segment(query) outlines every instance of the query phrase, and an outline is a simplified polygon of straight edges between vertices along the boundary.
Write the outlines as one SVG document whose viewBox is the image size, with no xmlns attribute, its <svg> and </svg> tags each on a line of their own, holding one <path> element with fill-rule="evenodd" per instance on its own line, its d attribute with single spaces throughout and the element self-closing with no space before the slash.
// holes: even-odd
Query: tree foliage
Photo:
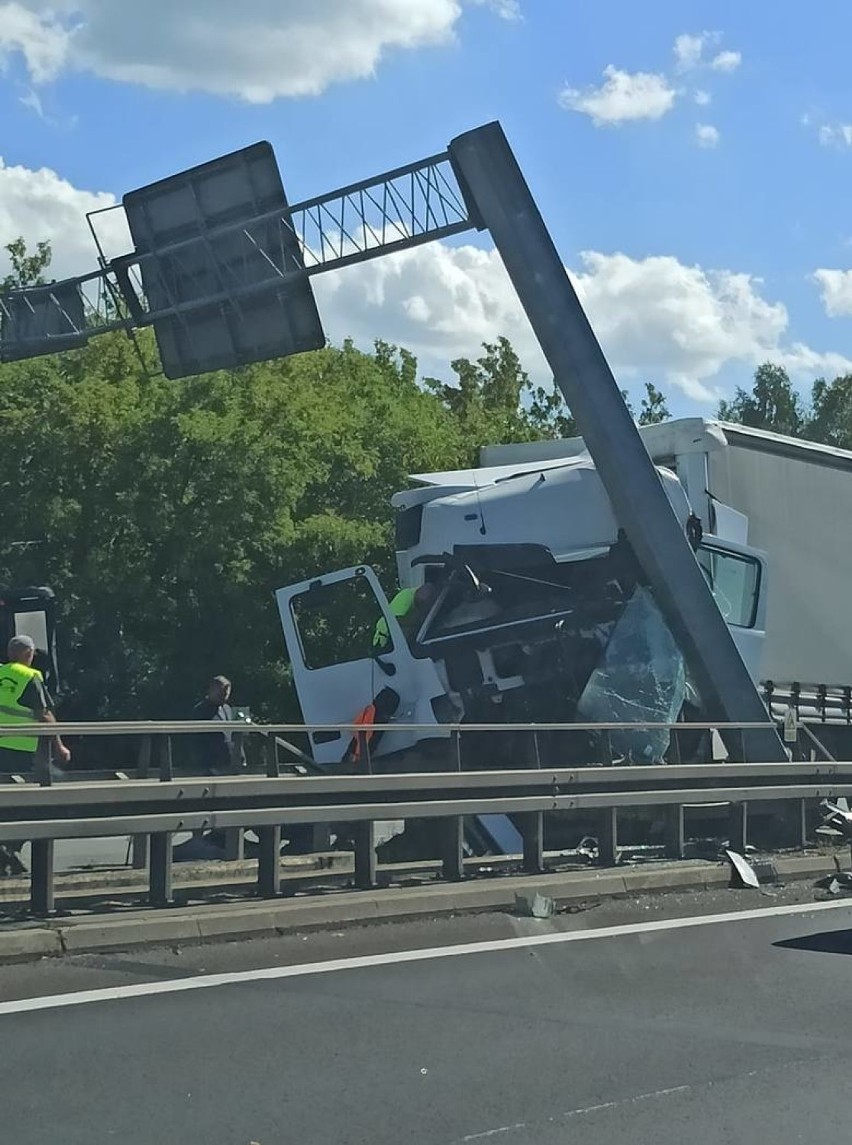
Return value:
<svg viewBox="0 0 852 1145">
<path fill-rule="evenodd" d="M 578 430 L 557 388 L 533 385 L 507 338 L 484 344 L 479 359 L 452 362 L 453 382 L 418 379 L 417 360 L 407 351 L 381 341 L 367 354 L 350 343 L 295 357 L 173 382 L 143 367 L 158 361 L 151 331 L 140 332 L 141 355 L 123 333 L 108 334 L 71 353 L 0 365 L 0 546 L 0 579 L 10 584 L 50 584 L 59 602 L 64 693 L 62 715 L 72 718 L 183 716 L 214 672 L 234 678 L 237 698 L 264 716 L 297 717 L 273 591 L 326 570 L 370 562 L 391 588 L 394 578 L 391 495 L 408 484 L 408 473 L 477 464 L 481 445 L 574 435 Z M 43 283 L 50 264 L 50 244 L 39 244 L 32 254 L 21 239 L 7 246 L 11 267 L 3 289 Z M 663 396 L 648 384 L 639 420 L 658 421 L 667 415 Z M 11 544 L 21 538 L 38 542 L 29 548 Z"/>
<path fill-rule="evenodd" d="M 824 379 L 817 379 L 812 386 L 809 401 L 804 400 L 794 388 L 786 371 L 781 366 L 765 363 L 756 370 L 751 393 L 738 388 L 732 402 L 720 402 L 718 416 L 723 420 L 852 450 L 852 375 L 839 376 L 829 383 Z"/>
<path fill-rule="evenodd" d="M 755 372 L 753 388 L 749 393 L 738 387 L 733 401 L 720 403 L 718 415 L 721 419 L 756 428 L 770 429 L 775 432 L 791 436 L 798 436 L 802 434 L 808 419 L 802 400 L 793 387 L 787 372 L 784 368 L 767 362 L 759 366 Z"/>
<path fill-rule="evenodd" d="M 641 398 L 640 412 L 637 423 L 642 426 L 647 425 L 658 424 L 669 419 L 670 415 L 664 395 L 651 382 L 645 382 L 645 395 Z"/>
<path fill-rule="evenodd" d="M 5 245 L 11 268 L 11 272 L 0 281 L 0 290 L 6 291 L 18 288 L 42 285 L 46 282 L 44 275 L 52 260 L 52 252 L 50 243 L 46 241 L 37 243 L 35 252 L 30 255 L 26 242 L 22 236 Z"/>
<path fill-rule="evenodd" d="M 555 385 L 549 388 L 533 385 L 507 338 L 501 337 L 494 343 L 483 343 L 483 356 L 474 361 L 464 358 L 453 360 L 451 368 L 456 377 L 455 385 L 428 378 L 425 384 L 452 416 L 464 439 L 468 442 L 466 463 L 477 464 L 480 446 L 488 442 L 516 443 L 545 438 L 571 437 L 577 433 L 576 425 Z"/>
</svg>

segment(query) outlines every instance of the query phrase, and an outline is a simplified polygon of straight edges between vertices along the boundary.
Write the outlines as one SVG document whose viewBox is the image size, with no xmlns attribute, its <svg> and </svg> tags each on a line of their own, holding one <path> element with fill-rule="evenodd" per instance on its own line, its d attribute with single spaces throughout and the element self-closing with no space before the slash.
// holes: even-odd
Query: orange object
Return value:
<svg viewBox="0 0 852 1145">
<path fill-rule="evenodd" d="M 361 758 L 362 746 L 366 746 L 372 739 L 375 733 L 371 730 L 363 731 L 359 730 L 355 732 L 348 756 L 353 762 L 359 763 Z M 370 730 L 376 719 L 376 707 L 374 703 L 370 703 L 356 715 L 352 723 Z"/>
</svg>

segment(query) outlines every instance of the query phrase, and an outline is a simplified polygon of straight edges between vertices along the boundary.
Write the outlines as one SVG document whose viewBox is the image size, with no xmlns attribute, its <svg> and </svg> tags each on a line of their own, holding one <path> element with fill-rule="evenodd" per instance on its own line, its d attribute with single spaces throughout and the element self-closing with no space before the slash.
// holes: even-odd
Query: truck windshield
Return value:
<svg viewBox="0 0 852 1145">
<path fill-rule="evenodd" d="M 755 625 L 760 577 L 760 564 L 753 558 L 702 544 L 696 555 L 707 579 L 721 613 L 728 624 L 737 627 L 751 628 Z"/>
</svg>

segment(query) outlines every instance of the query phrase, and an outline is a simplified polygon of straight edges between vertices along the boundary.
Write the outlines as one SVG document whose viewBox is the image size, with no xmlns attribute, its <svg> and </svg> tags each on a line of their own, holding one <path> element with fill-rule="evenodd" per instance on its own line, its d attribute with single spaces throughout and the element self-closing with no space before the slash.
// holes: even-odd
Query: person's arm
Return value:
<svg viewBox="0 0 852 1145">
<path fill-rule="evenodd" d="M 21 705 L 31 709 L 37 722 L 50 723 L 57 723 L 52 709 L 53 702 L 43 682 L 34 678 L 27 686 L 21 698 Z M 68 763 L 71 758 L 71 752 L 64 744 L 59 735 L 53 737 L 54 748 L 59 759 L 64 763 Z"/>
</svg>

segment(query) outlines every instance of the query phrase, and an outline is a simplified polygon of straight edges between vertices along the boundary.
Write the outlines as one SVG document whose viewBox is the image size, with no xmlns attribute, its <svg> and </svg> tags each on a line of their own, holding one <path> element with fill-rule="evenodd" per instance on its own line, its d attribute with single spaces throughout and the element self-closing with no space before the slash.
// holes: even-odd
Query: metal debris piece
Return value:
<svg viewBox="0 0 852 1145">
<path fill-rule="evenodd" d="M 852 895 L 852 871 L 840 869 L 838 860 L 835 856 L 836 871 L 817 880 L 814 885 L 815 889 L 825 890 L 830 896 L 845 896 Z"/>
<path fill-rule="evenodd" d="M 826 799 L 821 802 L 820 807 L 823 814 L 824 827 L 831 828 L 842 833 L 847 838 L 852 837 L 852 813 L 845 798 L 841 797 L 834 802 Z"/>
<path fill-rule="evenodd" d="M 732 886 L 739 886 L 759 889 L 759 879 L 751 865 L 740 853 L 726 848 L 725 854 L 732 866 Z"/>
<path fill-rule="evenodd" d="M 752 861 L 751 865 L 761 885 L 770 884 L 775 884 L 779 882 L 778 872 L 774 862 L 768 859 L 759 859 Z"/>
<path fill-rule="evenodd" d="M 556 904 L 553 898 L 535 892 L 531 894 L 515 893 L 515 912 L 522 915 L 539 919 L 544 919 L 553 916 L 556 910 Z"/>
</svg>

